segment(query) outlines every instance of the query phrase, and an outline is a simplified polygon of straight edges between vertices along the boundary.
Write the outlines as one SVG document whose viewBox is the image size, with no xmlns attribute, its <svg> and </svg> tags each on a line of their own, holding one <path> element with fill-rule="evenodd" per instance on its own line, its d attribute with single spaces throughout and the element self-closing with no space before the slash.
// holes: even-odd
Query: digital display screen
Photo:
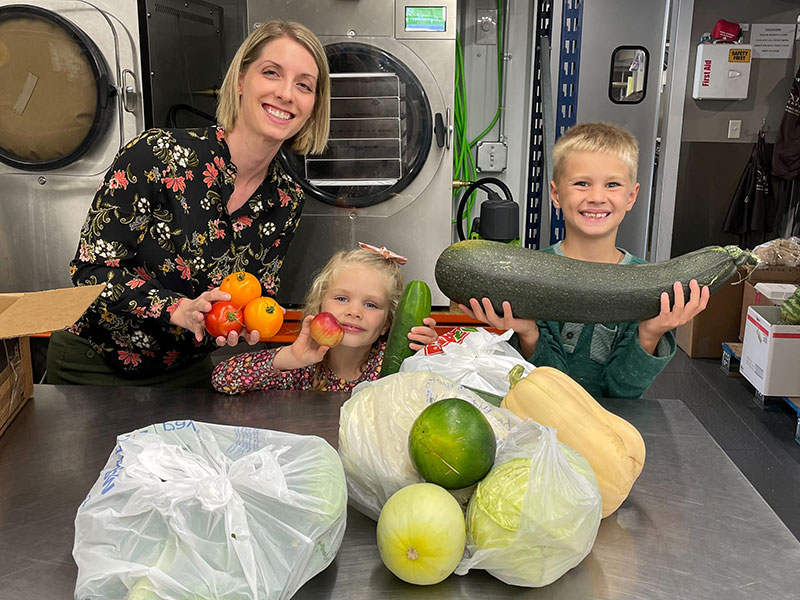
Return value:
<svg viewBox="0 0 800 600">
<path fill-rule="evenodd" d="M 446 6 L 429 6 L 419 7 L 407 6 L 405 9 L 405 31 L 436 32 L 446 32 Z"/>
</svg>

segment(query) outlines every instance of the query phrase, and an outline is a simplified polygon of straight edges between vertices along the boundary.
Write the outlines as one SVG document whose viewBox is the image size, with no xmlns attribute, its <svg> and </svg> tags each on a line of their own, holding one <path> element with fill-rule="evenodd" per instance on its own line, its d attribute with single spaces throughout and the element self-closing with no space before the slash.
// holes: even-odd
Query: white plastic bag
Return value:
<svg viewBox="0 0 800 600">
<path fill-rule="evenodd" d="M 498 452 L 494 467 L 475 490 L 467 511 L 467 552 L 455 571 L 460 576 L 472 569 L 483 569 L 508 584 L 530 587 L 540 587 L 550 584 L 583 560 L 592 549 L 601 520 L 601 498 L 595 475 L 585 458 L 573 449 L 557 441 L 556 430 L 528 419 L 512 429 Z M 519 464 L 515 477 L 509 475 L 510 469 L 499 472 L 505 475 L 491 479 L 494 470 Z M 530 459 L 530 466 L 527 470 L 523 461 L 512 463 L 515 459 Z M 484 541 L 482 549 L 475 544 L 478 537 Z M 516 534 L 510 523 L 518 523 Z"/>
<path fill-rule="evenodd" d="M 509 411 L 488 403 L 469 390 L 444 377 L 425 371 L 421 372 L 398 373 L 370 382 L 363 382 L 354 388 L 351 397 L 343 405 L 340 412 L 339 433 L 339 452 L 346 475 L 349 501 L 357 510 L 377 521 L 383 506 L 392 494 L 407 485 L 423 481 L 412 464 L 408 451 L 408 435 L 414 421 L 427 405 L 448 398 L 463 398 L 480 409 L 492 427 L 499 446 L 513 425 L 522 420 Z M 450 491 L 465 506 L 472 488 Z"/>
<path fill-rule="evenodd" d="M 755 247 L 752 251 L 763 261 L 759 268 L 766 268 L 770 266 L 782 266 L 793 267 L 800 266 L 800 237 L 795 236 L 787 238 L 777 238 L 763 243 Z"/>
<path fill-rule="evenodd" d="M 73 556 L 79 568 L 75 599 L 185 600 L 190 598 L 261 599 L 286 599 L 333 560 L 344 535 L 346 515 L 346 487 L 342 465 L 335 450 L 322 438 L 251 428 L 227 426 L 187 421 L 159 423 L 118 437 L 116 447 L 76 515 Z"/>
<path fill-rule="evenodd" d="M 518 365 L 523 367 L 521 378 L 525 376 L 535 367 L 524 359 L 515 348 L 507 342 L 514 332 L 509 330 L 500 335 L 487 331 L 483 328 L 467 327 L 458 327 L 440 336 L 436 341 L 419 350 L 416 354 L 405 359 L 401 365 L 400 372 L 429 371 L 442 375 L 464 386 L 504 397 L 509 391 L 508 375 L 512 368 Z"/>
</svg>

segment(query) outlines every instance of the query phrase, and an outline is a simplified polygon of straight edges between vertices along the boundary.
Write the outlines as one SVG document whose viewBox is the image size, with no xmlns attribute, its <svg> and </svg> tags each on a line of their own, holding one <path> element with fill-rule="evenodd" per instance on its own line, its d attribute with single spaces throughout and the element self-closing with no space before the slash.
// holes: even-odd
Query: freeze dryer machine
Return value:
<svg viewBox="0 0 800 600">
<path fill-rule="evenodd" d="M 456 22 L 456 0 L 296 0 L 288 1 L 248 0 L 248 21 L 251 29 L 272 18 L 300 21 L 317 34 L 327 50 L 332 80 L 330 144 L 323 155 L 302 157 L 282 152 L 281 160 L 305 190 L 307 198 L 298 231 L 287 255 L 278 300 L 287 306 L 301 304 L 314 274 L 336 249 L 355 249 L 359 241 L 386 247 L 409 258 L 404 268 L 405 280 L 424 280 L 430 285 L 435 306 L 449 303 L 434 282 L 434 265 L 441 251 L 452 242 L 452 178 L 451 127 L 454 86 Z"/>
<path fill-rule="evenodd" d="M 121 146 L 143 128 L 140 88 L 137 9 L 135 0 L 39 0 L 32 2 L 0 0 L 0 292 L 25 291 L 70 286 L 69 263 L 76 251 L 80 230 L 95 192 Z"/>
</svg>

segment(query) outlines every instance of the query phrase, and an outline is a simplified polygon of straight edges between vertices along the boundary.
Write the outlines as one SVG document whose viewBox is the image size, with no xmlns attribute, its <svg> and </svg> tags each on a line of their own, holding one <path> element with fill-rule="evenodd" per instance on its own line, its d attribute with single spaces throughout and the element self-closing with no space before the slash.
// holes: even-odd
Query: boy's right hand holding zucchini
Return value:
<svg viewBox="0 0 800 600">
<path fill-rule="evenodd" d="M 517 334 L 522 355 L 526 357 L 532 356 L 539 339 L 539 329 L 535 320 L 515 318 L 509 301 L 502 302 L 503 316 L 498 316 L 488 298 L 483 298 L 480 302 L 475 298 L 471 298 L 469 307 L 462 304 L 458 304 L 459 309 L 471 318 L 481 321 L 495 328 L 505 330 L 511 329 Z"/>
</svg>

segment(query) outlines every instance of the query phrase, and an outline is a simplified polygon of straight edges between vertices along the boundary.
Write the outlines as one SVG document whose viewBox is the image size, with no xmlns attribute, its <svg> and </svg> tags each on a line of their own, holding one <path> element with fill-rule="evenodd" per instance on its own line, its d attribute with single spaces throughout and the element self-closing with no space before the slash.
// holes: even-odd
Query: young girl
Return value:
<svg viewBox="0 0 800 600">
<path fill-rule="evenodd" d="M 312 284 L 306 298 L 301 331 L 295 341 L 289 346 L 235 355 L 217 365 L 212 376 L 213 387 L 220 392 L 235 394 L 259 389 L 349 391 L 359 382 L 378 379 L 385 346 L 385 336 L 388 332 L 404 287 L 400 265 L 407 260 L 388 251 L 381 252 L 363 244 L 360 249 L 335 253 Z M 344 331 L 343 340 L 334 347 L 320 346 L 310 336 L 310 323 L 319 312 L 330 312 L 338 319 Z M 427 317 L 423 326 L 414 327 L 409 335 L 411 349 L 417 350 L 437 339 L 434 318 Z"/>
</svg>

